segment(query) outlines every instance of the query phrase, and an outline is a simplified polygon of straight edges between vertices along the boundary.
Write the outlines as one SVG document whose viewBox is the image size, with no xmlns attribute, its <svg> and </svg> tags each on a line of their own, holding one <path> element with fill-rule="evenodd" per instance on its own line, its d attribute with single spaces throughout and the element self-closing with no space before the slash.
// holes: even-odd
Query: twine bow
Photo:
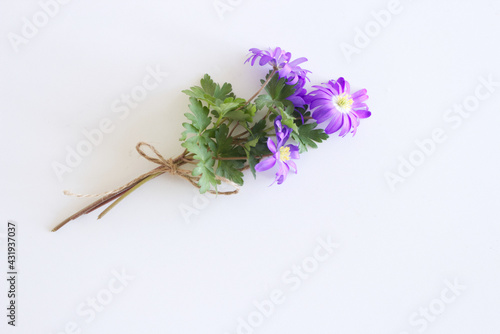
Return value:
<svg viewBox="0 0 500 334">
<path fill-rule="evenodd" d="M 159 165 L 159 167 L 141 175 L 123 186 L 107 192 L 96 194 L 79 194 L 73 193 L 67 190 L 63 191 L 65 195 L 83 198 L 92 198 L 112 195 L 117 194 L 138 184 L 148 179 L 156 177 L 164 173 L 168 173 L 172 175 L 177 175 L 188 181 L 197 188 L 201 188 L 197 183 L 201 176 L 193 176 L 191 170 L 178 168 L 183 162 L 180 158 L 172 159 L 173 158 L 165 159 L 154 146 L 144 142 L 139 142 L 136 146 L 136 150 L 143 158 Z M 231 191 L 222 191 L 208 190 L 209 193 L 214 194 L 230 195 L 237 194 L 240 188 L 236 183 L 226 178 L 216 175 L 215 178 L 220 181 L 230 185 L 235 189 Z M 147 146 L 156 156 L 150 156 L 143 151 L 142 146 Z"/>
</svg>

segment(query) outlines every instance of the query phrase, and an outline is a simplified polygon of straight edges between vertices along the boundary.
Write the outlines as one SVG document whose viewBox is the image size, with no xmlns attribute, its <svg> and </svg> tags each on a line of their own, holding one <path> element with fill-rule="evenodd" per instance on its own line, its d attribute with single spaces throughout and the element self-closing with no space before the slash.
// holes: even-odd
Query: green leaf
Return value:
<svg viewBox="0 0 500 334">
<path fill-rule="evenodd" d="M 212 186 L 216 189 L 218 184 L 221 182 L 217 180 L 213 171 L 213 168 L 201 162 L 193 169 L 193 176 L 200 176 L 198 183 L 200 187 L 200 193 L 204 193 L 209 190 L 210 190 Z"/>
<path fill-rule="evenodd" d="M 211 122 L 211 118 L 209 116 L 209 110 L 207 107 L 203 107 L 201 102 L 197 99 L 193 97 L 189 97 L 190 103 L 189 108 L 192 112 L 192 114 L 188 113 L 185 113 L 185 116 L 192 122 L 192 126 L 196 128 L 199 133 L 203 132 L 206 128 Z"/>
<path fill-rule="evenodd" d="M 253 134 L 257 134 L 262 132 L 265 135 L 264 131 L 267 123 L 265 119 L 261 119 L 259 122 L 255 123 L 253 127 L 250 130 L 251 133 Z"/>
<path fill-rule="evenodd" d="M 234 94 L 232 92 L 232 86 L 228 83 L 224 83 L 222 87 L 214 82 L 208 74 L 205 74 L 203 78 L 200 81 L 201 86 L 194 86 L 189 89 L 191 90 L 183 90 L 182 92 L 190 96 L 206 102 L 210 105 L 216 105 L 218 100 L 223 101 L 230 97 L 234 98 Z"/>
<path fill-rule="evenodd" d="M 290 96 L 295 93 L 295 89 L 296 85 L 290 85 L 286 84 L 286 78 L 279 78 L 278 73 L 275 73 L 272 79 L 270 80 L 265 89 L 267 93 L 268 93 L 272 100 L 284 102 Z M 261 82 L 264 83 L 264 81 Z"/>
<path fill-rule="evenodd" d="M 217 175 L 221 176 L 230 180 L 241 186 L 244 183 L 243 178 L 243 173 L 239 169 L 243 168 L 244 164 L 244 160 L 219 160 L 219 165 L 217 169 Z"/>
<path fill-rule="evenodd" d="M 282 117 L 281 123 L 286 126 L 290 128 L 295 132 L 297 132 L 299 131 L 297 126 L 295 123 L 295 118 L 282 109 L 280 109 L 280 114 Z"/>
<path fill-rule="evenodd" d="M 188 134 L 198 134 L 198 129 L 193 126 L 192 124 L 188 123 L 184 122 L 186 123 L 182 123 L 182 125 L 186 130 L 182 132 L 181 136 L 180 141 L 182 141 L 186 140 Z"/>
<path fill-rule="evenodd" d="M 232 97 L 232 85 L 228 83 L 224 83 L 222 87 L 220 87 L 217 83 L 215 91 L 213 96 L 217 99 L 224 100 L 228 97 Z"/>
<path fill-rule="evenodd" d="M 218 157 L 224 156 L 224 153 L 231 151 L 232 147 L 232 138 L 228 136 L 229 129 L 227 125 L 226 124 L 222 124 L 216 129 L 215 134 L 215 138 L 217 145 L 217 147 L 215 151 Z"/>
<path fill-rule="evenodd" d="M 267 94 L 262 94 L 264 95 L 260 95 L 255 99 L 255 103 L 257 110 L 261 110 L 265 107 L 268 106 L 273 105 L 273 101 L 274 102 L 271 96 Z"/>
<path fill-rule="evenodd" d="M 247 152 L 247 160 L 251 171 L 254 178 L 256 178 L 256 174 L 255 165 L 259 162 L 257 158 L 255 156 L 251 155 L 250 156 L 250 152 Z"/>
<path fill-rule="evenodd" d="M 256 146 L 260 138 L 261 137 L 257 137 L 245 143 L 244 146 L 246 150 L 250 150 L 251 148 Z"/>
<path fill-rule="evenodd" d="M 191 87 L 190 90 L 183 90 L 182 92 L 192 97 L 199 99 L 204 99 L 204 97 L 205 93 L 204 93 L 203 89 L 197 86 L 193 86 L 195 87 Z"/>
<path fill-rule="evenodd" d="M 325 140 L 329 138 L 328 134 L 325 133 L 323 129 L 316 129 L 318 123 L 309 123 L 298 126 L 298 132 L 292 133 L 292 138 L 299 143 L 299 152 L 301 153 L 307 150 L 308 147 L 317 148 L 317 144 L 315 143 L 320 143 Z"/>
<path fill-rule="evenodd" d="M 257 109 L 256 108 L 255 104 L 248 104 L 245 108 L 237 110 L 230 111 L 223 117 L 233 120 L 237 121 L 241 121 L 252 122 L 255 115 Z"/>
<path fill-rule="evenodd" d="M 217 111 L 217 115 L 221 118 L 225 116 L 228 112 L 232 111 L 242 106 L 241 99 L 237 99 L 240 101 L 236 101 L 235 102 L 233 98 L 227 98 L 223 103 L 220 99 L 216 102 L 216 106 L 213 107 L 213 110 Z"/>
<path fill-rule="evenodd" d="M 201 136 L 197 136 L 189 139 L 182 144 L 183 147 L 187 148 L 189 152 L 194 154 L 194 159 L 199 161 L 192 173 L 193 176 L 200 176 L 198 183 L 200 187 L 200 193 L 204 193 L 213 186 L 217 190 L 217 185 L 221 183 L 215 178 L 213 153 L 207 149 L 208 144 L 207 139 Z"/>
<path fill-rule="evenodd" d="M 205 93 L 210 95 L 213 96 L 216 88 L 217 86 L 208 74 L 205 74 L 203 78 L 200 80 L 201 86 Z"/>
<path fill-rule="evenodd" d="M 247 161 L 254 178 L 256 177 L 255 165 L 259 162 L 259 157 L 269 154 L 270 152 L 267 146 L 267 135 L 265 131 L 267 123 L 265 119 L 263 119 L 258 122 L 254 124 L 250 131 L 251 135 L 248 140 L 244 145 L 244 149 L 247 157 Z"/>
</svg>

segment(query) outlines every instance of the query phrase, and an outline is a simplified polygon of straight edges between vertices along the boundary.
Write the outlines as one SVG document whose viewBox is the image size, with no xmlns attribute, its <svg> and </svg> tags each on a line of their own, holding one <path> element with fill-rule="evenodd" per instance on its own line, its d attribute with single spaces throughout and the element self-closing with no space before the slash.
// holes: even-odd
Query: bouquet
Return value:
<svg viewBox="0 0 500 334">
<path fill-rule="evenodd" d="M 269 71 L 255 94 L 246 99 L 235 96 L 230 83 L 216 84 L 207 73 L 200 81 L 200 85 L 182 91 L 189 96 L 189 112 L 185 114 L 187 121 L 182 124 L 184 128 L 180 140 L 184 149 L 180 155 L 166 159 L 153 146 L 143 142 L 138 143 L 136 147 L 139 154 L 159 166 L 116 189 L 97 195 L 74 194 L 65 190 L 65 194 L 80 197 L 99 197 L 96 201 L 64 220 L 51 231 L 56 231 L 69 222 L 102 206 L 111 203 L 98 217 L 99 219 L 141 185 L 165 173 L 176 175 L 183 178 L 199 189 L 201 193 L 228 195 L 236 194 L 244 182 L 243 171 L 249 169 L 253 175 L 272 169 L 276 170 L 274 184 L 281 185 L 287 178 L 290 172 L 297 173 L 296 160 L 310 148 L 314 148 L 335 133 L 342 137 L 350 133 L 355 134 L 361 119 L 370 117 L 371 113 L 365 102 L 368 98 L 366 88 L 352 92 L 349 82 L 341 77 L 313 87 L 309 93 L 305 87 L 311 72 L 300 66 L 308 60 L 303 57 L 292 60 L 292 54 L 278 48 L 264 50 L 252 48 L 246 63 L 268 67 Z M 233 186 L 233 191 L 219 191 L 218 187 L 222 182 Z M 154 155 L 149 155 L 143 151 L 146 146 Z"/>
</svg>

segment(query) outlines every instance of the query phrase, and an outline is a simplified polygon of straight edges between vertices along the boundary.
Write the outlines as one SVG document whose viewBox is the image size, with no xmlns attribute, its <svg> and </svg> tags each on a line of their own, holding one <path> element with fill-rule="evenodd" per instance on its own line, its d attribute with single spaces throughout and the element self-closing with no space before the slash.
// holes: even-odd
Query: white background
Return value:
<svg viewBox="0 0 500 334">
<path fill-rule="evenodd" d="M 0 280 L 1 333 L 237 333 L 238 319 L 258 318 L 254 303 L 267 299 L 275 288 L 284 292 L 284 300 L 260 323 L 239 333 L 385 333 L 498 333 L 500 328 L 500 233 L 498 213 L 499 196 L 500 46 L 500 1 L 401 1 L 382 28 L 371 13 L 394 8 L 385 1 L 220 1 L 226 9 L 218 13 L 212 1 L 73 1 L 62 5 L 44 26 L 39 1 L 2 1 L 0 6 L 1 189 L 0 238 L 2 272 L 6 273 L 6 221 L 18 222 L 18 326 L 14 329 L 6 325 L 7 280 Z M 107 192 L 155 166 L 135 153 L 135 143 L 146 140 L 167 156 L 178 155 L 187 97 L 180 91 L 193 85 L 207 72 L 218 82 L 230 81 L 239 97 L 251 97 L 266 69 L 242 64 L 250 47 L 279 47 L 291 52 L 294 58 L 305 56 L 313 84 L 344 76 L 355 89 L 367 88 L 372 117 L 363 121 L 355 138 L 333 136 L 316 150 L 303 154 L 298 162 L 299 175 L 291 175 L 284 185 L 269 187 L 274 172 L 263 173 L 255 180 L 247 171 L 243 190 L 237 196 L 202 199 L 185 180 L 165 175 L 150 182 L 121 203 L 103 219 L 96 222 L 97 212 L 80 218 L 56 233 L 49 232 L 57 223 L 91 201 L 63 196 L 63 189 L 86 193 Z M 53 168 L 54 163 L 66 164 L 67 152 L 86 140 L 82 132 L 96 129 L 103 118 L 109 118 L 115 126 L 74 169 L 58 178 Z M 142 83 L 151 67 L 169 74 L 122 120 L 111 106 Z M 294 264 L 310 263 L 319 238 L 337 241 L 339 247 L 295 287 L 284 279 Z M 422 159 L 416 141 L 430 140 L 435 129 L 441 129 L 447 139 Z M 385 175 L 398 173 L 402 159 L 422 162 L 391 189 Z M 91 299 L 112 297 L 93 320 L 77 312 Z M 14 48 L 13 33 L 22 38 L 26 22 L 38 14 L 43 26 Z M 133 278 L 119 293 L 111 294 L 107 285 L 115 284 L 113 271 L 124 271 Z M 497 84 L 488 90 L 483 86 L 478 90 L 489 97 L 478 100 L 473 94 L 489 76 Z M 465 119 L 449 110 L 466 102 L 473 106 Z M 359 52 L 348 57 L 340 48 L 348 43 Z M 188 207 L 198 210 L 186 219 L 180 212 Z M 368 29 L 370 35 L 363 45 L 358 32 Z M 459 284 L 458 291 L 449 290 L 447 284 Z"/>
</svg>

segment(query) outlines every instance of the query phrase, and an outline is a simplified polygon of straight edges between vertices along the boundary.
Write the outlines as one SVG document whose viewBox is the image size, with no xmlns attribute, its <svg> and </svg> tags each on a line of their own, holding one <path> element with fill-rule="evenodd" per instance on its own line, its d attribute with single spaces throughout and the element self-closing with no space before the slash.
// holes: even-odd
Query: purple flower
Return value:
<svg viewBox="0 0 500 334">
<path fill-rule="evenodd" d="M 291 161 L 291 159 L 299 159 L 298 146 L 292 145 L 283 146 L 288 140 L 292 131 L 291 129 L 281 124 L 281 116 L 277 116 L 274 123 L 277 140 L 277 144 L 270 138 L 268 138 L 267 145 L 273 156 L 262 161 L 255 166 L 255 170 L 259 172 L 268 170 L 277 164 L 279 168 L 274 182 L 276 182 L 280 185 L 284 182 L 291 167 L 297 174 L 297 168 L 295 162 Z"/>
<path fill-rule="evenodd" d="M 305 79 L 307 78 L 300 77 L 295 87 L 295 93 L 288 97 L 287 100 L 291 101 L 297 109 L 298 108 L 303 108 L 305 104 L 309 104 L 309 97 L 307 93 L 307 90 L 304 88 L 305 84 Z"/>
<path fill-rule="evenodd" d="M 331 119 L 325 130 L 326 134 L 331 134 L 340 130 L 339 136 L 344 136 L 352 130 L 354 136 L 361 119 L 370 117 L 372 113 L 368 110 L 368 106 L 363 102 L 368 99 L 367 90 L 363 89 L 351 94 L 349 83 L 341 77 L 337 81 L 331 80 L 323 86 L 313 86 L 317 90 L 310 92 L 310 109 L 315 109 L 312 116 L 319 124 Z"/>
<path fill-rule="evenodd" d="M 294 84 L 298 82 L 301 77 L 305 79 L 310 71 L 303 69 L 298 65 L 308 60 L 306 58 L 302 57 L 295 60 L 291 61 L 291 53 L 285 51 L 278 47 L 273 50 L 272 49 L 266 50 L 262 50 L 255 48 L 250 49 L 251 55 L 245 62 L 246 63 L 250 61 L 252 66 L 255 64 L 256 60 L 260 58 L 259 65 L 263 66 L 267 64 L 272 66 L 276 71 L 277 69 L 280 78 L 287 77 L 287 84 Z"/>
</svg>

